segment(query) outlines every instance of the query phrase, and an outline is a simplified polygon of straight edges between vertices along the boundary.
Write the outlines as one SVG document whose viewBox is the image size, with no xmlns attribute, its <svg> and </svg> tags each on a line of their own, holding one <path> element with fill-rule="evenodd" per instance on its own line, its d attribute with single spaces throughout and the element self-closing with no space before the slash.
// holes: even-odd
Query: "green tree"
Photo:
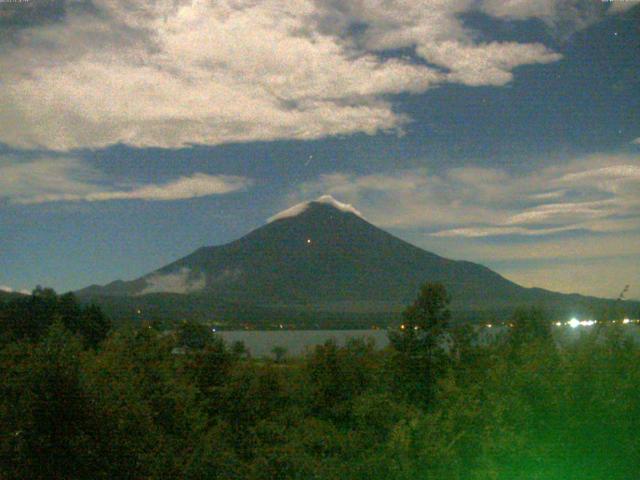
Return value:
<svg viewBox="0 0 640 480">
<path fill-rule="evenodd" d="M 535 342 L 549 343 L 552 342 L 552 337 L 551 322 L 542 310 L 538 308 L 533 307 L 529 308 L 520 308 L 515 311 L 511 319 L 508 337 L 509 342 L 512 347 L 517 348 L 530 343 Z"/>
<path fill-rule="evenodd" d="M 226 345 L 222 339 L 218 337 L 213 337 L 202 349 L 194 352 L 187 356 L 185 368 L 187 373 L 192 380 L 206 398 L 207 396 L 210 404 L 217 397 L 219 388 L 227 381 L 238 358 L 227 349 Z"/>
<path fill-rule="evenodd" d="M 80 364 L 81 344 L 60 322 L 56 322 L 48 330 L 38 345 L 24 343 L 11 345 L 2 350 L 0 381 L 0 425 L 2 425 L 0 437 L 0 479 L 34 479 L 65 478 L 84 479 L 99 478 L 104 457 L 96 444 L 94 419 L 100 418 L 94 410 L 93 405 L 83 386 Z"/>
<path fill-rule="evenodd" d="M 84 367 L 86 386 L 100 415 L 101 438 L 110 446 L 107 455 L 112 473 L 106 478 L 181 478 L 181 473 L 202 436 L 206 423 L 196 388 L 188 375 L 181 374 L 183 357 L 170 354 L 175 341 L 169 336 L 163 336 L 151 328 L 117 331 L 106 340 L 98 352 L 89 352 Z"/>
<path fill-rule="evenodd" d="M 55 321 L 60 321 L 68 331 L 81 335 L 86 345 L 94 347 L 105 338 L 111 327 L 110 321 L 97 306 L 93 305 L 82 307 L 73 294 L 69 293 L 59 296 L 51 289 L 45 289 L 38 287 L 31 296 L 15 298 L 4 305 L 0 305 L 0 334 L 4 341 L 23 340 L 37 341 Z"/>
<path fill-rule="evenodd" d="M 334 339 L 328 340 L 324 344 L 316 346 L 313 352 L 306 357 L 305 370 L 310 386 L 310 405 L 313 413 L 333 420 L 340 423 L 345 423 L 351 420 L 352 415 L 353 401 L 373 384 L 373 377 L 376 369 L 374 361 L 374 351 L 373 344 L 366 342 L 360 338 L 348 339 L 345 347 L 339 347 Z"/>
<path fill-rule="evenodd" d="M 251 357 L 250 352 L 244 341 L 238 340 L 232 343 L 230 348 L 232 353 L 236 359 L 246 359 Z"/>
<path fill-rule="evenodd" d="M 80 319 L 81 326 L 79 331 L 84 338 L 86 343 L 91 347 L 95 347 L 106 338 L 111 328 L 111 322 L 109 319 L 98 306 L 93 304 L 83 308 Z"/>
<path fill-rule="evenodd" d="M 423 285 L 417 298 L 403 313 L 403 320 L 399 331 L 390 332 L 389 337 L 391 343 L 397 353 L 396 362 L 399 369 L 397 378 L 399 387 L 405 389 L 410 396 L 415 397 L 420 401 L 428 402 L 433 397 L 438 375 L 442 373 L 446 362 L 446 355 L 444 351 L 445 334 L 451 317 L 449 307 L 450 299 L 443 284 L 427 282 Z"/>
<path fill-rule="evenodd" d="M 179 343 L 183 346 L 192 349 L 203 349 L 212 340 L 213 336 L 209 327 L 201 323 L 185 320 L 179 324 L 177 330 Z"/>
<path fill-rule="evenodd" d="M 274 357 L 274 361 L 277 363 L 283 363 L 287 353 L 287 349 L 285 347 L 281 346 L 277 345 L 279 346 L 274 346 L 271 351 Z"/>
</svg>

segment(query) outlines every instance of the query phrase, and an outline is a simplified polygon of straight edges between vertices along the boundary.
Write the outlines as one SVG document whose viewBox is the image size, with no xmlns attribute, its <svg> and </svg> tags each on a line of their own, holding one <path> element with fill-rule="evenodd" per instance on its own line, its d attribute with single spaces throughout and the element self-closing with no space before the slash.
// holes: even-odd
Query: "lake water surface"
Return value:
<svg viewBox="0 0 640 480">
<path fill-rule="evenodd" d="M 236 331 L 221 331 L 217 333 L 229 345 L 236 341 L 242 341 L 250 351 L 252 356 L 256 357 L 271 356 L 273 347 L 285 347 L 288 356 L 296 356 L 302 354 L 307 350 L 321 344 L 330 339 L 335 339 L 339 345 L 344 345 L 349 338 L 357 338 L 372 339 L 375 343 L 376 348 L 383 348 L 389 344 L 387 330 L 274 330 L 270 331 L 256 330 L 240 330 Z M 574 328 L 565 325 L 553 328 L 554 337 L 559 344 L 570 344 L 589 332 L 594 327 L 583 327 Z M 480 331 L 480 341 L 488 341 L 499 336 L 506 331 L 504 327 L 496 327 L 492 328 L 478 327 Z M 625 333 L 640 344 L 640 326 L 636 323 L 622 327 Z"/>
<path fill-rule="evenodd" d="M 377 348 L 384 348 L 388 343 L 387 330 L 285 330 L 263 331 L 240 330 L 238 331 L 222 331 L 217 333 L 229 345 L 236 341 L 243 341 L 253 357 L 270 356 L 273 347 L 284 347 L 289 355 L 297 356 L 303 353 L 308 349 L 322 344 L 333 337 L 339 345 L 344 345 L 349 338 L 356 338 L 373 339 Z"/>
</svg>

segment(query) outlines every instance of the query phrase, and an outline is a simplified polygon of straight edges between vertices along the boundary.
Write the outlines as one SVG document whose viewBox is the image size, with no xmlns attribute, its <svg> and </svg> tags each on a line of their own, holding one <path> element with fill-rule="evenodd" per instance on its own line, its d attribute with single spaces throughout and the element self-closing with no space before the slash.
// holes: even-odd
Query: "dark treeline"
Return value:
<svg viewBox="0 0 640 480">
<path fill-rule="evenodd" d="M 390 334 L 391 345 L 381 352 L 363 340 L 352 340 L 342 348 L 329 341 L 300 358 L 252 359 L 241 344 L 227 345 L 201 325 L 186 322 L 171 334 L 147 325 L 112 330 L 97 307 L 79 307 L 72 296 L 58 296 L 50 290 L 37 290 L 34 295 L 0 304 L 0 478 L 5 479 L 432 479 L 631 479 L 640 471 L 640 349 L 614 325 L 595 329 L 576 342 L 558 348 L 545 315 L 533 309 L 515 312 L 512 328 L 490 345 L 476 340 L 473 327 L 451 327 L 446 292 L 438 284 L 427 284 L 403 316 L 403 326 Z"/>
</svg>

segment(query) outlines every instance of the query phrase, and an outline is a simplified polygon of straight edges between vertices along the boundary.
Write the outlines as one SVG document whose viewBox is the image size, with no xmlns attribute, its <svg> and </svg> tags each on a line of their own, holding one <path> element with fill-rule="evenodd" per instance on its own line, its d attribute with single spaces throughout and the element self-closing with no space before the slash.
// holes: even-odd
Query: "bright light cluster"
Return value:
<svg viewBox="0 0 640 480">
<path fill-rule="evenodd" d="M 579 326 L 591 326 L 597 323 L 597 321 L 595 320 L 579 320 L 574 317 L 568 322 L 566 323 L 572 328 L 576 328 Z"/>
<path fill-rule="evenodd" d="M 591 319 L 581 320 L 574 317 L 565 322 L 557 321 L 552 324 L 557 327 L 568 326 L 574 329 L 580 326 L 593 326 L 600 321 Z M 633 319 L 625 318 L 621 320 L 612 320 L 610 323 L 614 324 L 619 322 L 625 325 L 634 323 L 636 324 L 640 324 L 640 319 Z M 512 323 L 507 323 L 503 324 L 498 324 L 498 326 L 511 327 L 515 325 Z M 491 328 L 496 324 L 488 323 L 483 325 L 486 328 Z M 400 329 L 404 329 L 404 325 L 402 325 Z M 609 323 L 607 322 L 600 322 L 601 323 Z"/>
<path fill-rule="evenodd" d="M 579 320 L 575 317 L 565 323 L 559 322 L 554 323 L 557 326 L 567 325 L 572 328 L 576 328 L 579 326 L 593 326 L 599 322 L 596 320 Z M 640 319 L 633 319 L 625 318 L 619 322 L 625 325 L 633 323 L 640 324 Z M 619 321 L 616 320 L 612 320 L 611 323 L 615 324 Z"/>
</svg>

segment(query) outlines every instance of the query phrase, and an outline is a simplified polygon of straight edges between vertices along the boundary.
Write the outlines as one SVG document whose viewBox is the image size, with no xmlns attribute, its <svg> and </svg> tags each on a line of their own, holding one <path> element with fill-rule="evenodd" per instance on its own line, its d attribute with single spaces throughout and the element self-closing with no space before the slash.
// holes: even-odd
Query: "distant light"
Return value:
<svg viewBox="0 0 640 480">
<path fill-rule="evenodd" d="M 490 323 L 485 326 L 488 328 L 492 328 L 492 324 Z"/>
<path fill-rule="evenodd" d="M 625 318 L 624 320 L 623 318 L 623 324 L 627 324 L 630 323 L 631 320 L 629 318 Z"/>
<path fill-rule="evenodd" d="M 283 329 L 283 324 L 279 324 L 279 328 L 282 329 Z"/>
<path fill-rule="evenodd" d="M 562 323 L 558 321 L 559 322 L 555 322 L 555 325 L 559 327 L 562 326 Z"/>
<path fill-rule="evenodd" d="M 216 333 L 214 332 L 216 332 L 216 328 L 212 328 L 212 332 Z"/>
<path fill-rule="evenodd" d="M 311 244 L 312 242 L 312 241 L 309 237 L 306 241 L 307 244 Z"/>
<path fill-rule="evenodd" d="M 568 324 L 570 327 L 575 329 L 576 328 L 580 325 L 580 323 L 576 318 L 572 318 L 568 323 Z"/>
<path fill-rule="evenodd" d="M 405 325 L 403 324 L 401 324 L 400 328 L 401 330 L 405 330 Z"/>
<path fill-rule="evenodd" d="M 416 325 L 415 327 L 414 325 L 414 330 L 418 330 L 419 327 Z"/>
</svg>

